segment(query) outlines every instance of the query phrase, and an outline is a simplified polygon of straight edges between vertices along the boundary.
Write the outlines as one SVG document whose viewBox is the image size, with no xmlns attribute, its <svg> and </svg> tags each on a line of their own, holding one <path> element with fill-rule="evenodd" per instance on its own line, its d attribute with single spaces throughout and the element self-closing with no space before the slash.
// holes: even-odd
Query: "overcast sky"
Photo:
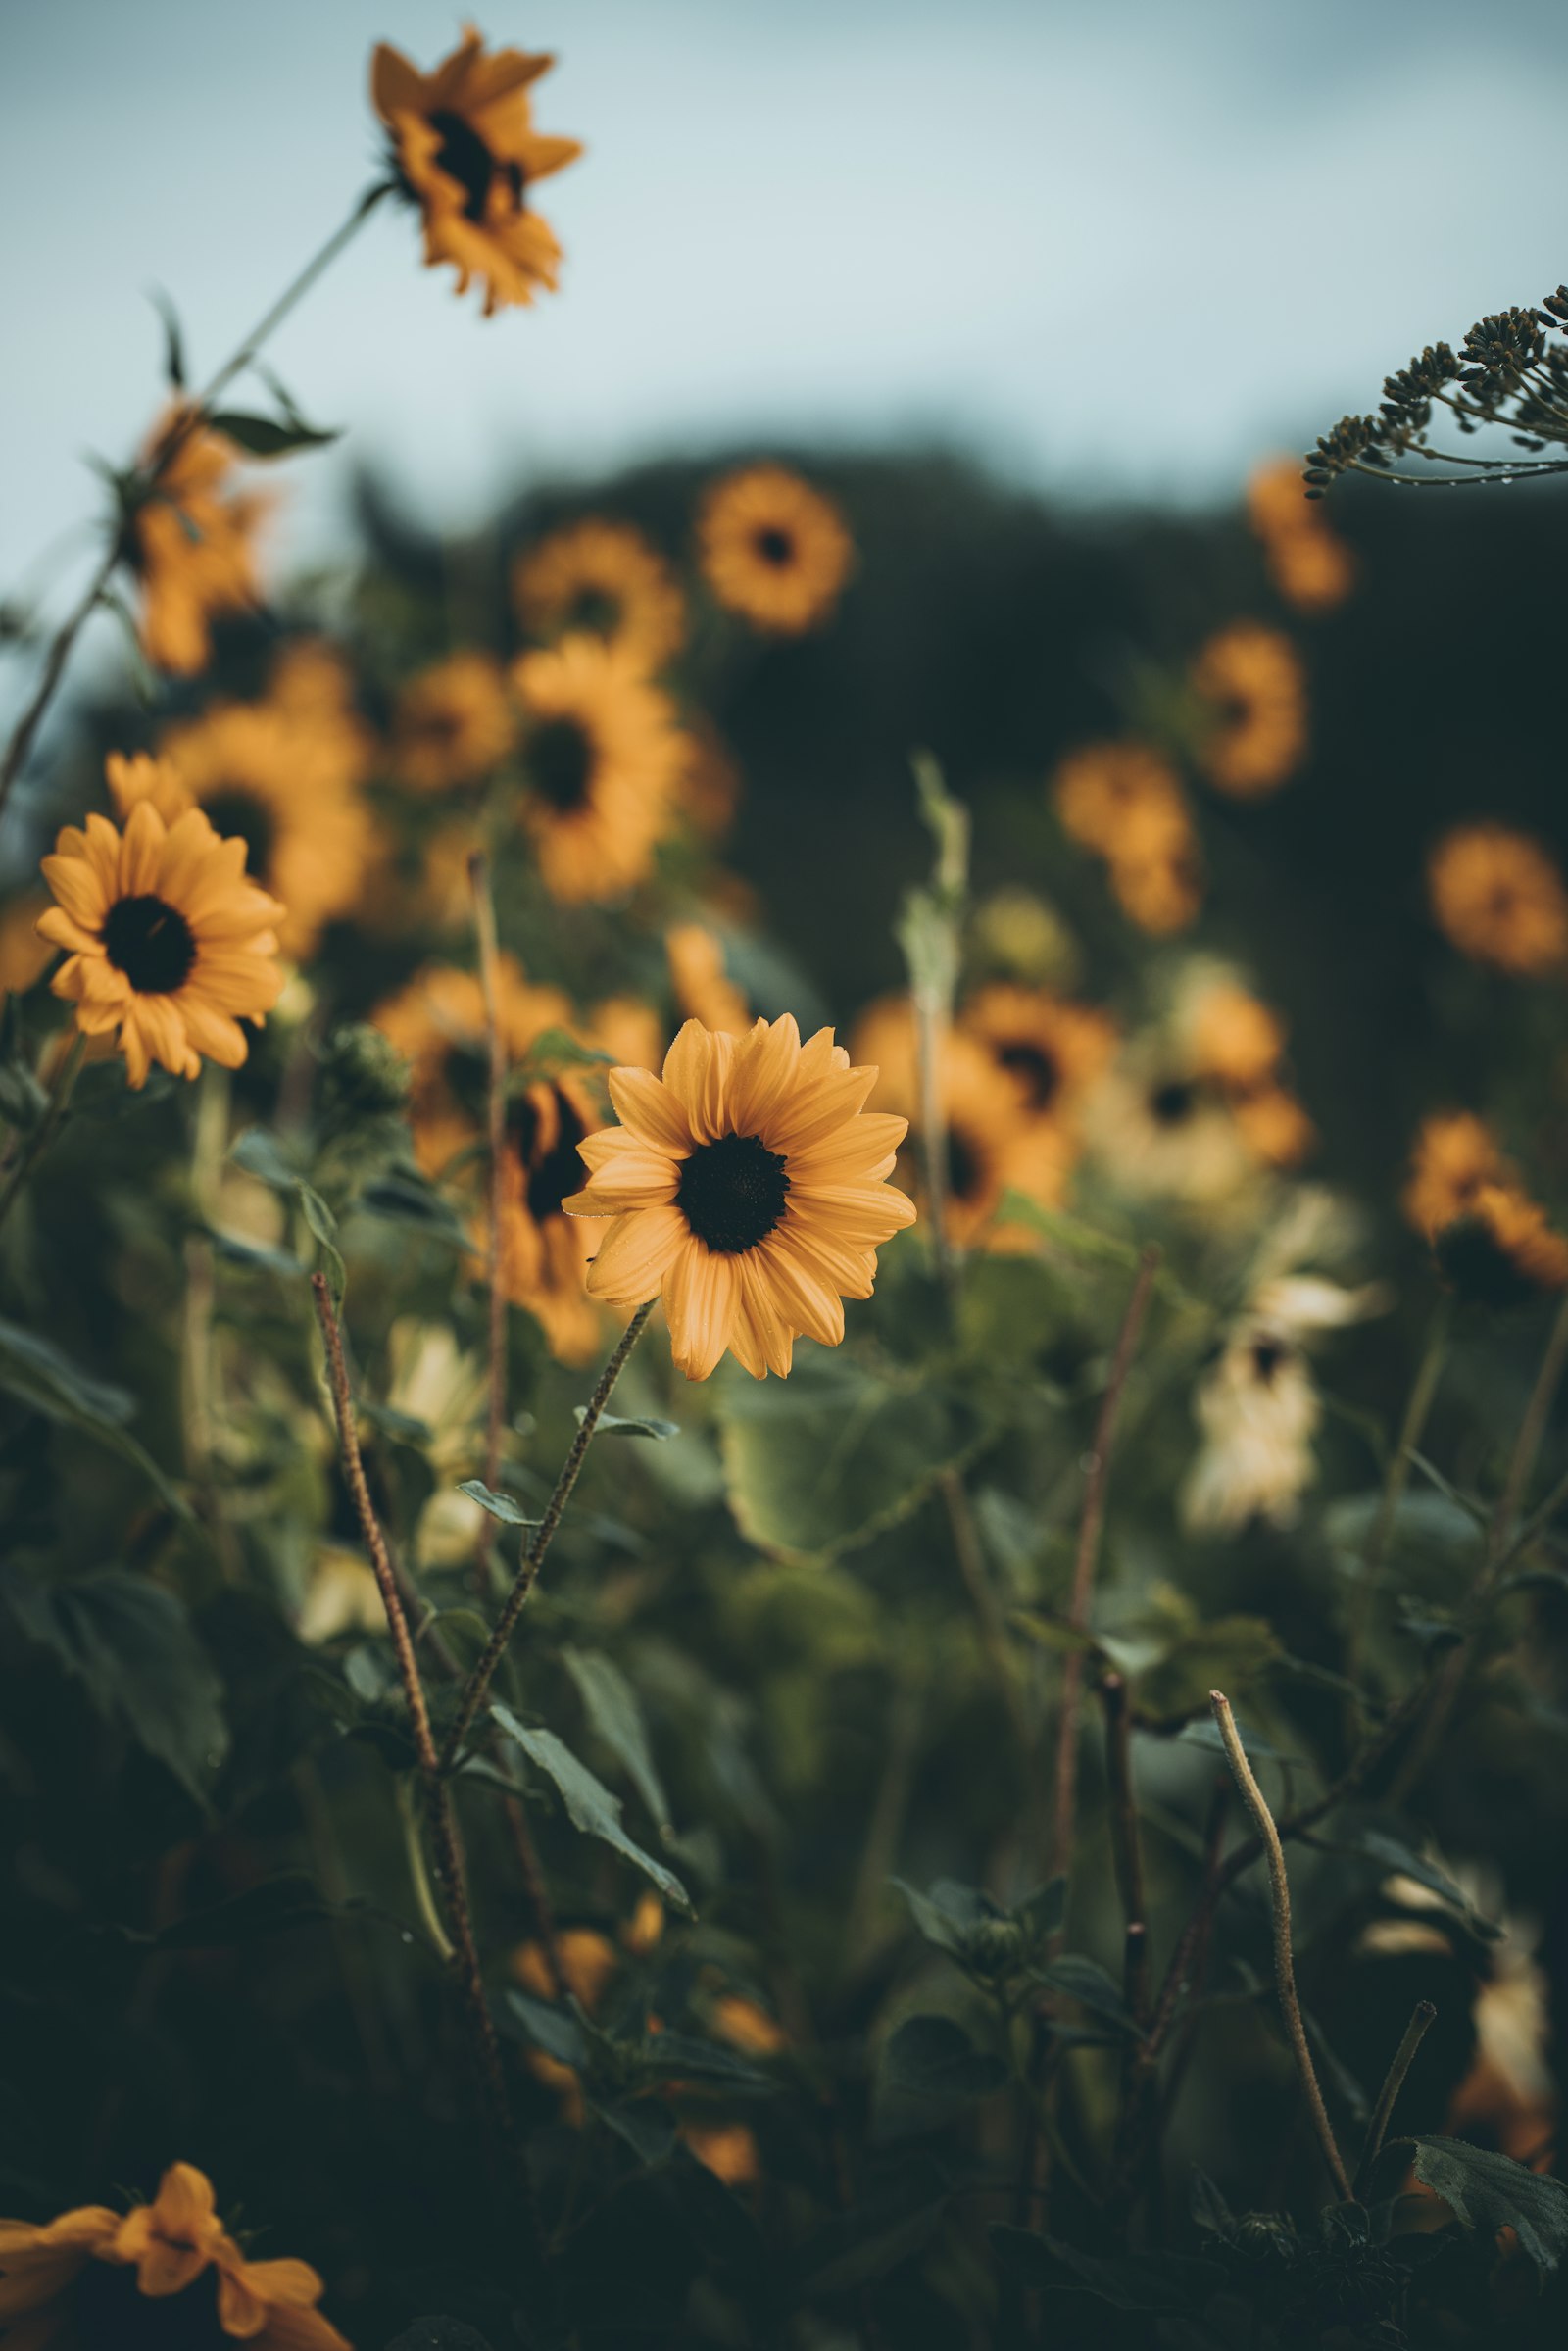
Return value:
<svg viewBox="0 0 1568 2351">
<path fill-rule="evenodd" d="M 417 262 L 414 222 L 385 211 L 277 340 L 274 362 L 308 414 L 351 428 L 352 450 L 392 469 L 412 500 L 457 526 L 530 470 L 574 469 L 734 438 L 947 438 L 1026 481 L 1071 495 L 1228 496 L 1250 460 L 1374 399 L 1385 367 L 1505 301 L 1536 299 L 1568 271 L 1561 122 L 1568 91 L 1568 12 L 1558 6 L 1348 0 L 1101 0 L 1072 8 L 1012 0 L 533 0 L 484 13 L 486 33 L 561 55 L 537 96 L 540 126 L 583 136 L 590 156 L 541 193 L 568 254 L 562 297 L 487 321 Z M 366 184 L 378 155 L 364 86 L 371 42 L 387 36 L 428 66 L 456 36 L 458 11 L 416 0 L 0 0 L 0 198 L 10 229 L 0 263 L 9 354 L 0 388 L 0 588 L 92 501 L 83 449 L 123 456 L 157 405 L 160 332 L 144 296 L 158 284 L 177 302 L 199 367 L 213 366 Z M 290 468 L 290 546 L 319 554 L 339 529 L 345 460 L 336 455 Z"/>
</svg>

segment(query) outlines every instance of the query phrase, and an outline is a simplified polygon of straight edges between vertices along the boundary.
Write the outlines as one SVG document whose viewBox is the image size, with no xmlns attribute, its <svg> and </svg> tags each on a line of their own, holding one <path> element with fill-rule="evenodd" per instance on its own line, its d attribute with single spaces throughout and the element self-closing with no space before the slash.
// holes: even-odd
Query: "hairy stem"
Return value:
<svg viewBox="0 0 1568 2351">
<path fill-rule="evenodd" d="M 486 1031 L 488 1065 L 487 1106 L 489 1205 L 486 1255 L 488 1294 L 488 1387 L 484 1481 L 492 1491 L 499 1485 L 507 1403 L 507 1305 L 502 1277 L 502 1230 L 505 1200 L 506 1054 L 500 1016 L 499 952 L 494 906 L 487 861 L 481 851 L 470 856 L 469 866 Z M 481 1600 L 489 1594 L 497 1522 L 483 1512 L 475 1564 L 475 1578 Z"/>
<path fill-rule="evenodd" d="M 1431 2001 L 1418 2001 L 1382 2086 L 1368 2128 L 1366 2140 L 1353 2186 L 1357 2197 L 1362 2199 L 1374 2165 L 1381 2150 L 1393 2111 L 1419 2045 L 1435 2020 L 1438 2011 Z"/>
</svg>

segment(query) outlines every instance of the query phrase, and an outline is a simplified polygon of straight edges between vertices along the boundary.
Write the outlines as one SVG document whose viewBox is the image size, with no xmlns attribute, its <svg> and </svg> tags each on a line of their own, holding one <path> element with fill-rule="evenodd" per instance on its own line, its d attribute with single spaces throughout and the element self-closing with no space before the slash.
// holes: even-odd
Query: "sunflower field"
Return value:
<svg viewBox="0 0 1568 2351">
<path fill-rule="evenodd" d="M 4 606 L 13 722 L 0 770 L 0 2351 L 956 2351 L 1559 2346 L 1568 2323 L 1559 2045 L 1568 1974 L 1568 817 L 1561 789 L 1560 515 L 1551 485 L 1494 499 L 1483 477 L 1564 469 L 1568 293 L 1430 349 L 1304 459 L 1262 455 L 1224 514 L 1064 514 L 952 457 L 735 448 L 513 498 L 461 541 L 430 536 L 384 479 L 361 479 L 356 561 L 292 581 L 268 568 L 267 518 L 326 439 L 266 367 L 267 339 L 374 232 L 520 342 L 563 271 L 546 182 L 594 159 L 553 127 L 549 59 L 468 32 L 429 70 L 383 45 L 369 67 L 379 176 L 227 363 L 198 381 L 174 315 L 142 446 L 104 474 L 96 561 L 65 617 Z M 1340 478 L 1471 465 L 1475 497 L 1424 499 Z M 80 663 L 89 622 L 120 658 Z"/>
</svg>

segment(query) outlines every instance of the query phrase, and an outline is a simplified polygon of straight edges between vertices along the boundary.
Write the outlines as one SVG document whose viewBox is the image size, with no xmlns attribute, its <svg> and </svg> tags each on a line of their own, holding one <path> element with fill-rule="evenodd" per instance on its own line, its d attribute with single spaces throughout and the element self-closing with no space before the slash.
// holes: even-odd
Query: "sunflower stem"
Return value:
<svg viewBox="0 0 1568 2351">
<path fill-rule="evenodd" d="M 967 1492 L 958 1470 L 951 1467 L 941 1473 L 939 1483 L 953 1537 L 955 1553 L 974 1617 L 981 1644 L 999 1699 L 1007 1718 L 1018 1752 L 1026 1766 L 1035 1741 L 1007 1637 L 1004 1615 L 989 1575 Z"/>
<path fill-rule="evenodd" d="M 1423 1999 L 1416 2006 L 1382 2085 L 1368 2128 L 1364 2148 L 1353 2185 L 1358 2199 L 1363 2199 L 1373 2167 L 1380 2153 L 1396 2102 L 1422 2040 L 1436 2018 L 1437 2010 L 1432 2002 Z"/>
<path fill-rule="evenodd" d="M 1311 2058 L 1295 1981 L 1289 1884 L 1280 1834 L 1243 1747 L 1228 1699 L 1222 1691 L 1210 1691 L 1210 1704 L 1232 1773 L 1262 1840 L 1269 1872 L 1277 1995 L 1300 2083 L 1327 2170 L 1343 2203 L 1352 2201 L 1352 2188 L 1336 2141 Z"/>
<path fill-rule="evenodd" d="M 1440 1292 L 1393 1457 L 1389 1464 L 1378 1511 L 1365 1548 L 1344 1670 L 1347 1679 L 1354 1684 L 1370 1633 L 1377 1586 L 1386 1560 L 1414 1457 L 1418 1451 L 1446 1359 L 1452 1314 L 1452 1296 L 1446 1290 Z M 1352 1693 L 1348 1701 L 1352 1738 L 1360 1735 L 1362 1720 L 1359 1696 Z"/>
<path fill-rule="evenodd" d="M 53 1140 L 61 1124 L 85 1054 L 86 1037 L 78 1028 L 57 1071 L 44 1113 L 24 1145 L 0 1191 L 0 1225 L 4 1222 L 22 1189 Z"/>
<path fill-rule="evenodd" d="M 502 1222 L 505 1191 L 506 1055 L 500 1017 L 499 951 L 493 895 L 485 854 L 476 850 L 468 860 L 485 1022 L 488 1064 L 487 1104 L 489 1208 L 486 1256 L 488 1295 L 488 1388 L 484 1482 L 493 1492 L 499 1485 L 507 1404 L 508 1341 L 507 1305 L 502 1277 Z M 492 1584 L 496 1521 L 483 1512 L 474 1565 L 479 1598 L 487 1597 Z"/>
<path fill-rule="evenodd" d="M 657 1300 L 651 1298 L 638 1308 L 602 1370 L 531 1544 L 527 1547 L 491 1636 L 465 1688 L 456 1718 L 439 1762 L 443 1773 L 450 1772 L 463 1746 L 534 1585 L 577 1479 L 590 1443 L 624 1365 L 650 1318 Z"/>
</svg>

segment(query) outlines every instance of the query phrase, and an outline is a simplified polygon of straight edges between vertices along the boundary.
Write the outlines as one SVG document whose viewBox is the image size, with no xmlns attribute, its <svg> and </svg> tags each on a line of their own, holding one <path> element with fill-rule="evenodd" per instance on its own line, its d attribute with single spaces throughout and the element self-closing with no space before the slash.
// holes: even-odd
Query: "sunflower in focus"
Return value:
<svg viewBox="0 0 1568 2351">
<path fill-rule="evenodd" d="M 483 286 L 486 318 L 504 306 L 531 304 L 540 289 L 556 289 L 562 251 L 551 227 L 526 202 L 531 185 L 569 165 L 583 152 L 579 141 L 537 133 L 532 121 L 530 87 L 556 61 L 507 48 L 487 54 L 481 36 L 469 27 L 459 46 L 429 75 L 421 74 L 399 51 L 383 43 L 375 47 L 371 68 L 371 101 L 391 135 L 392 162 L 399 187 L 422 215 L 425 266 L 453 265 L 461 296 L 474 278 Z"/>
<path fill-rule="evenodd" d="M 1069 756 L 1057 769 L 1051 794 L 1064 832 L 1105 858 L 1111 889 L 1127 917 L 1152 935 L 1164 936 L 1189 926 L 1201 905 L 1201 874 L 1196 835 L 1181 783 L 1167 761 L 1150 747 L 1131 741 L 1087 746 Z"/>
<path fill-rule="evenodd" d="M 1324 519 L 1324 506 L 1306 499 L 1299 461 L 1286 456 L 1254 469 L 1247 488 L 1247 508 L 1250 525 L 1262 546 L 1269 575 L 1281 595 L 1298 610 L 1310 612 L 1328 611 L 1345 600 L 1355 582 L 1355 562 L 1349 550 Z"/>
<path fill-rule="evenodd" d="M 177 794 L 202 808 L 220 836 L 244 842 L 253 878 L 284 903 L 278 937 L 284 954 L 302 961 L 312 954 L 327 921 L 347 914 L 357 901 L 374 844 L 369 813 L 359 789 L 371 759 L 369 733 L 348 707 L 327 708 L 286 692 L 256 703 L 216 703 L 198 717 L 164 729 L 157 761 L 122 761 L 110 775 L 111 795 L 122 817 L 148 792 L 168 816 Z"/>
<path fill-rule="evenodd" d="M 718 935 L 700 921 L 673 925 L 665 935 L 666 959 L 675 1004 L 681 1016 L 699 1019 L 705 1027 L 740 1036 L 750 1028 L 753 1017 L 745 996 L 727 972 L 723 945 Z"/>
<path fill-rule="evenodd" d="M 1494 822 L 1485 821 L 1453 828 L 1438 843 L 1429 859 L 1428 880 L 1433 916 L 1451 944 L 1469 957 L 1520 977 L 1538 977 L 1560 970 L 1568 956 L 1568 896 L 1556 864 L 1541 844 L 1527 835 Z"/>
<path fill-rule="evenodd" d="M 602 902 L 619 897 L 650 874 L 656 847 L 672 829 L 674 786 L 685 749 L 670 700 L 625 654 L 592 636 L 577 633 L 551 648 L 522 654 L 511 671 L 523 711 L 521 822 L 531 839 L 545 888 L 560 903 Z"/>
<path fill-rule="evenodd" d="M 152 434 L 142 456 L 143 467 L 158 467 L 156 488 L 133 511 L 125 525 L 124 558 L 139 585 L 139 638 L 151 665 L 182 677 L 200 673 L 212 657 L 212 623 L 222 615 L 252 610 L 261 597 L 255 557 L 258 527 L 270 502 L 255 494 L 235 491 L 230 483 L 239 453 L 222 434 L 189 426 L 190 407 L 180 403 L 169 412 Z"/>
<path fill-rule="evenodd" d="M 589 517 L 556 532 L 519 558 L 514 573 L 514 601 L 525 633 L 543 639 L 580 632 L 598 635 L 636 661 L 648 674 L 658 671 L 679 651 L 686 632 L 685 599 L 676 580 L 659 552 L 632 526 L 598 517 Z"/>
<path fill-rule="evenodd" d="M 843 1298 L 871 1295 L 877 1249 L 914 1219 L 914 1204 L 888 1183 L 906 1120 L 862 1110 L 878 1073 L 855 1066 L 826 1027 L 803 1045 L 794 1019 L 786 1014 L 737 1041 L 687 1020 L 665 1057 L 662 1077 L 624 1067 L 611 1072 L 611 1096 L 621 1125 L 583 1140 L 589 1183 L 564 1203 L 571 1214 L 612 1219 L 587 1276 L 590 1293 L 615 1306 L 636 1306 L 662 1295 L 675 1363 L 690 1380 L 707 1379 L 727 1349 L 756 1378 L 789 1373 L 797 1335 L 833 1347 L 844 1337 Z"/>
<path fill-rule="evenodd" d="M 84 829 L 66 826 L 40 869 L 57 903 L 38 919 L 39 935 L 68 954 L 51 987 L 76 1006 L 76 1028 L 88 1039 L 116 1032 L 131 1087 L 141 1088 L 155 1060 L 175 1075 L 196 1078 L 203 1056 L 231 1069 L 244 1063 L 249 1046 L 240 1019 L 261 1020 L 282 994 L 276 931 L 284 909 L 246 878 L 244 843 L 220 839 L 203 813 L 189 808 L 169 825 L 149 801 L 133 808 L 122 834 L 101 814 L 88 815 Z"/>
<path fill-rule="evenodd" d="M 177 2162 L 165 2172 L 155 2200 L 121 2214 L 106 2207 L 78 2207 L 42 2226 L 0 2220 L 0 2337 L 16 2351 L 87 2351 L 93 2346 L 167 2345 L 172 2351 L 240 2339 L 263 2351 L 352 2351 L 317 2307 L 324 2288 L 318 2273 L 297 2259 L 251 2262 L 218 2217 L 212 2183 L 196 2167 Z"/>
<path fill-rule="evenodd" d="M 992 1045 L 956 1026 L 942 1041 L 937 1077 L 947 1236 L 957 1247 L 981 1244 L 1004 1250 L 1011 1245 L 1013 1233 L 994 1220 L 1004 1197 L 1011 1191 L 1047 1206 L 1060 1202 L 1077 1151 L 1075 1132 L 1061 1120 L 1029 1109 L 1017 1068 L 1009 1070 Z M 879 1073 L 874 1100 L 879 1109 L 891 1110 L 918 1136 L 921 1110 L 917 1024 L 909 999 L 898 996 L 870 1005 L 858 1022 L 852 1046 L 858 1060 L 874 1061 Z M 906 1154 L 906 1179 L 919 1192 L 924 1184 L 924 1151 L 910 1142 Z"/>
<path fill-rule="evenodd" d="M 516 735 L 516 717 L 501 664 L 479 651 L 460 651 L 416 675 L 400 691 L 394 708 L 391 731 L 391 772 L 399 783 L 418 792 L 439 792 L 483 780 L 508 757 Z"/>
<path fill-rule="evenodd" d="M 854 558 L 854 546 L 837 507 L 800 476 L 777 465 L 765 464 L 744 468 L 720 479 L 706 494 L 698 516 L 697 533 L 701 567 L 716 600 L 765 633 L 798 636 L 821 624 L 831 613 L 845 585 Z"/>
<path fill-rule="evenodd" d="M 1204 771 L 1217 789 L 1240 800 L 1266 797 L 1286 782 L 1302 761 L 1306 747 L 1306 696 L 1300 661 L 1289 638 L 1251 621 L 1237 621 L 1204 645 L 1193 666 L 1193 682 L 1199 694 L 1215 708 L 1215 722 L 1200 753 Z"/>
</svg>

